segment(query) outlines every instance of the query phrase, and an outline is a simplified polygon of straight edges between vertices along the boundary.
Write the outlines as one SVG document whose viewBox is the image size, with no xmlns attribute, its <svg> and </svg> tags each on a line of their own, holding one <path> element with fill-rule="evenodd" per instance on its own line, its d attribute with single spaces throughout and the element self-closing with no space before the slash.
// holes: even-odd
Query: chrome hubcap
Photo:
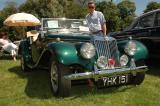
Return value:
<svg viewBox="0 0 160 106">
<path fill-rule="evenodd" d="M 57 71 L 58 73 L 57 68 L 55 62 L 52 62 L 51 67 L 51 73 L 50 71 L 51 77 L 51 81 L 52 87 L 55 93 L 56 91 L 57 93 L 58 87 L 58 75 Z"/>
</svg>

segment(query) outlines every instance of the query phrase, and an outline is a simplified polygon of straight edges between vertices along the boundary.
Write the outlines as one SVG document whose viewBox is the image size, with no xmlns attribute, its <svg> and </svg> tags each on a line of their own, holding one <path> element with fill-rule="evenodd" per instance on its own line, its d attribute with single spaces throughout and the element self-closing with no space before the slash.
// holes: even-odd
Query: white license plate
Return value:
<svg viewBox="0 0 160 106">
<path fill-rule="evenodd" d="M 108 86 L 117 85 L 124 84 L 128 83 L 129 79 L 128 81 L 129 77 L 128 75 L 122 75 L 120 76 L 106 77 L 102 77 L 101 79 L 103 82 L 103 86 Z"/>
</svg>

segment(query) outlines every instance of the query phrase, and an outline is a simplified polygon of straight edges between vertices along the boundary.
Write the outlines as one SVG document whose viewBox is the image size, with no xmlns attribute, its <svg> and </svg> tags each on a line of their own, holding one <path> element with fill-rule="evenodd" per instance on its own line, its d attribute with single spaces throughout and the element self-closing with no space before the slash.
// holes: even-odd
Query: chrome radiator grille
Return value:
<svg viewBox="0 0 160 106">
<path fill-rule="evenodd" d="M 120 65 L 119 62 L 119 54 L 117 44 L 116 39 L 112 38 L 106 39 L 105 40 L 103 36 L 101 39 L 99 37 L 98 39 L 94 38 L 93 42 L 95 46 L 98 57 L 103 56 L 104 56 L 108 59 L 114 59 L 116 63 L 115 64 L 116 68 L 117 67 Z"/>
</svg>

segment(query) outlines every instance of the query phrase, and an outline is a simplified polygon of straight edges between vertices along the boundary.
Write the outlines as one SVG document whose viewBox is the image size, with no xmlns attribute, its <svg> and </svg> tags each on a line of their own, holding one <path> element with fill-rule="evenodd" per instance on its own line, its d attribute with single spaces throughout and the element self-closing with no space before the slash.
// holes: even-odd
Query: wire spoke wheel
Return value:
<svg viewBox="0 0 160 106">
<path fill-rule="evenodd" d="M 52 62 L 51 67 L 51 73 L 50 71 L 51 78 L 51 82 L 54 93 L 56 93 L 58 90 L 58 72 L 57 67 L 55 63 L 56 62 Z"/>
<path fill-rule="evenodd" d="M 50 64 L 50 76 L 51 88 L 53 92 L 54 95 L 57 96 L 61 97 L 65 97 L 69 96 L 71 87 L 71 81 L 67 79 L 64 78 L 64 76 L 69 74 L 69 70 L 68 66 L 66 66 L 62 64 L 57 61 L 56 61 L 55 57 L 52 57 Z"/>
</svg>

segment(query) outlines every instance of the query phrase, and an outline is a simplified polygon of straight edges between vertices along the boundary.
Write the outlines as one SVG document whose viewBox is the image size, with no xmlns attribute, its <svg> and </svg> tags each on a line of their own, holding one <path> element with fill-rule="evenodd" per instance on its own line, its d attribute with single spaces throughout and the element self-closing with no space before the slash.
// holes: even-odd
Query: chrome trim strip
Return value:
<svg viewBox="0 0 160 106">
<path fill-rule="evenodd" d="M 64 78 L 71 80 L 77 80 L 81 79 L 94 78 L 106 76 L 111 76 L 116 75 L 127 74 L 131 73 L 131 74 L 135 75 L 136 72 L 144 72 L 148 70 L 147 66 L 138 66 L 140 67 L 128 68 L 114 69 L 107 70 L 97 71 L 88 72 L 82 73 L 78 73 L 69 75 L 65 75 Z"/>
</svg>

